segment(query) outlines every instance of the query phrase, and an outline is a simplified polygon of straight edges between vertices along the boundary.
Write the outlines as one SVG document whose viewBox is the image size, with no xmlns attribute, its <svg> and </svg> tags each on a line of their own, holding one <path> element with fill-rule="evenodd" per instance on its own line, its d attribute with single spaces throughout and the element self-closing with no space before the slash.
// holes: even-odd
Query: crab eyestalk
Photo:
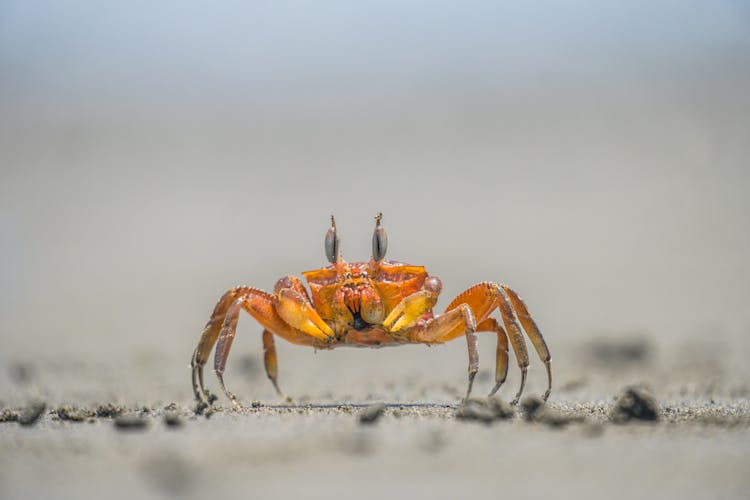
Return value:
<svg viewBox="0 0 750 500">
<path fill-rule="evenodd" d="M 388 239 L 385 230 L 381 225 L 382 213 L 378 213 L 375 217 L 376 224 L 372 240 L 372 257 L 374 261 L 378 262 L 382 261 L 386 254 L 388 243 Z"/>
<path fill-rule="evenodd" d="M 334 216 L 331 214 L 331 227 L 327 232 L 325 238 L 325 251 L 328 261 L 332 264 L 338 263 L 341 259 L 340 239 L 338 236 Z"/>
</svg>

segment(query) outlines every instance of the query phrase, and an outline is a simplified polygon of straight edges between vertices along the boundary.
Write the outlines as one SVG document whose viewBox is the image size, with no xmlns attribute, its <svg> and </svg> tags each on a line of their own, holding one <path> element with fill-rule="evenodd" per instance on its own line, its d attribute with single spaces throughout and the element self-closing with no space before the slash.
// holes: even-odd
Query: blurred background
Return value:
<svg viewBox="0 0 750 500">
<path fill-rule="evenodd" d="M 190 399 L 188 360 L 217 298 L 230 286 L 246 284 L 270 290 L 278 277 L 324 266 L 323 238 L 331 212 L 336 215 L 347 260 L 368 259 L 374 214 L 382 210 L 390 241 L 388 258 L 424 265 L 445 283 L 441 309 L 459 292 L 479 280 L 505 281 L 522 294 L 546 336 L 562 383 L 582 366 L 569 355 L 586 339 L 642 339 L 664 354 L 689 344 L 700 354 L 721 351 L 721 362 L 744 364 L 750 351 L 750 231 L 750 9 L 745 1 L 523 2 L 145 2 L 1 1 L 0 10 L 0 361 L 17 365 L 46 362 L 62 371 L 73 366 L 91 368 L 89 384 L 47 393 L 46 398 L 96 397 Z M 319 352 L 280 344 L 281 385 L 294 396 L 312 379 L 311 398 L 364 398 L 410 375 L 456 386 L 433 397 L 448 399 L 463 391 L 466 366 L 465 344 L 457 342 L 442 348 Z M 227 379 L 241 397 L 276 399 L 267 381 L 244 383 L 241 367 L 257 371 L 261 329 L 245 314 L 230 361 Z M 494 339 L 481 340 L 482 368 L 493 367 Z M 43 393 L 62 383 L 52 370 L 36 386 Z M 532 388 L 543 388 L 543 370 L 532 360 Z M 14 390 L 4 374 L 4 395 L 12 401 Z M 388 397 L 410 399 L 424 395 L 391 393 Z"/>
</svg>

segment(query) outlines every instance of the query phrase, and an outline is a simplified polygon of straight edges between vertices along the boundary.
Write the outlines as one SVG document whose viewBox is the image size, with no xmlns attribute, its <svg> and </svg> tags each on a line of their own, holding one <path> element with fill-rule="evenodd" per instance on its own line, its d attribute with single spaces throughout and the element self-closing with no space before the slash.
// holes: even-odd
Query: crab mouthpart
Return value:
<svg viewBox="0 0 750 500">
<path fill-rule="evenodd" d="M 351 325 L 355 330 L 360 331 L 369 327 L 371 325 L 362 318 L 361 311 L 361 298 L 356 294 L 347 294 L 345 297 L 345 304 L 352 316 L 352 320 Z"/>
<path fill-rule="evenodd" d="M 360 331 L 367 328 L 371 325 L 365 321 L 361 316 L 359 312 L 353 313 L 353 321 L 352 326 L 355 330 Z"/>
<path fill-rule="evenodd" d="M 352 312 L 353 315 L 359 313 L 361 308 L 361 301 L 362 297 L 358 290 L 352 287 L 345 285 L 344 290 L 344 303 L 348 309 Z"/>
</svg>

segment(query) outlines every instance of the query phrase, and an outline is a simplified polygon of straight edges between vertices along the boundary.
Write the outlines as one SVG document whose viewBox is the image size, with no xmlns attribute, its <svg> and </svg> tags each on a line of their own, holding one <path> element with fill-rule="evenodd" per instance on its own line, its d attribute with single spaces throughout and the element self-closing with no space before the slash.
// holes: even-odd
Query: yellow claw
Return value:
<svg viewBox="0 0 750 500">
<path fill-rule="evenodd" d="M 421 316 L 434 307 L 437 300 L 436 294 L 423 290 L 421 290 L 410 295 L 402 300 L 391 312 L 382 323 L 390 332 L 396 332 L 404 328 L 415 325 Z"/>
<path fill-rule="evenodd" d="M 333 330 L 327 325 L 313 308 L 307 304 L 303 297 L 298 293 L 290 289 L 284 289 L 279 292 L 279 301 L 276 309 L 279 315 L 289 325 L 320 340 L 327 340 L 335 336 Z"/>
</svg>

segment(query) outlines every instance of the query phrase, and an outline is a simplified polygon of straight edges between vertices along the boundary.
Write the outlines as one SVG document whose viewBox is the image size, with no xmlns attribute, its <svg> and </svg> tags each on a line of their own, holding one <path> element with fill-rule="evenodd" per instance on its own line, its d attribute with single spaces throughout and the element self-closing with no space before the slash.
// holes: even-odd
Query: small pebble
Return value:
<svg viewBox="0 0 750 500">
<path fill-rule="evenodd" d="M 163 421 L 166 426 L 172 428 L 177 428 L 183 426 L 183 421 L 177 413 L 172 412 L 164 414 Z"/>
<path fill-rule="evenodd" d="M 115 427 L 119 430 L 141 430 L 147 427 L 148 423 L 148 419 L 138 416 L 119 416 L 115 418 L 114 423 Z"/>
<path fill-rule="evenodd" d="M 652 393 L 646 388 L 639 386 L 630 386 L 625 388 L 616 401 L 610 412 L 609 419 L 615 423 L 625 423 L 633 420 L 654 422 L 659 419 L 660 413 L 658 404 Z"/>
<path fill-rule="evenodd" d="M 526 396 L 520 403 L 521 410 L 526 420 L 530 421 L 535 419 L 537 415 L 545 406 L 545 402 L 540 398 L 536 396 Z"/>
<path fill-rule="evenodd" d="M 359 413 L 359 420 L 360 424 L 370 425 L 377 421 L 382 415 L 386 407 L 385 403 L 377 403 L 366 408 Z"/>
<path fill-rule="evenodd" d="M 43 414 L 46 408 L 46 404 L 44 402 L 36 401 L 31 403 L 18 414 L 18 422 L 23 426 L 31 426 L 37 423 L 37 422 Z"/>
<path fill-rule="evenodd" d="M 485 423 L 490 423 L 496 420 L 510 419 L 515 415 L 515 411 L 508 403 L 501 399 L 496 397 L 491 397 L 487 399 L 481 399 L 473 398 L 465 401 L 463 405 L 456 410 L 455 415 L 457 419 L 466 420 L 473 420 Z"/>
</svg>

